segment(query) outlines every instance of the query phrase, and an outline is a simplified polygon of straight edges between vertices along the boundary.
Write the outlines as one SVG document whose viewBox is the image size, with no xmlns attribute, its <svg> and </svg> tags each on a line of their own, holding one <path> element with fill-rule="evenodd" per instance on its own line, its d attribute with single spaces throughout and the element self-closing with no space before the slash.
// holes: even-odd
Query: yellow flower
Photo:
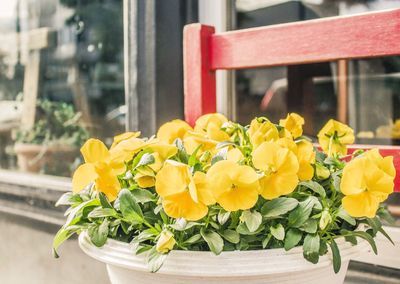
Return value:
<svg viewBox="0 0 400 284">
<path fill-rule="evenodd" d="M 122 160 L 115 160 L 104 144 L 100 140 L 94 139 L 89 139 L 80 149 L 86 163 L 78 167 L 73 176 L 72 183 L 73 192 L 77 193 L 87 186 L 89 184 L 94 181 L 96 186 L 96 190 L 105 193 L 110 200 L 111 201 L 116 198 L 120 189 L 120 185 L 117 176 L 121 174 L 125 171 L 125 166 Z"/>
<path fill-rule="evenodd" d="M 120 161 L 125 162 L 130 161 L 133 157 L 135 155 L 143 149 L 149 145 L 156 143 L 157 143 L 157 140 L 153 139 L 146 141 L 142 139 L 132 136 L 132 137 L 122 140 L 112 148 L 110 150 L 110 154 L 113 158 L 112 159 L 116 161 Z"/>
<path fill-rule="evenodd" d="M 165 213 L 169 216 L 175 218 L 184 218 L 193 221 L 201 219 L 207 214 L 208 210 L 207 205 L 213 204 L 215 201 L 207 182 L 205 174 L 201 172 L 196 172 L 193 177 L 190 172 L 190 168 L 186 165 L 175 161 L 167 160 L 162 169 L 156 174 L 156 190 L 162 199 L 162 203 Z"/>
<path fill-rule="evenodd" d="M 148 148 L 153 151 L 152 155 L 154 159 L 154 162 L 150 164 L 142 166 L 138 168 L 134 178 L 140 187 L 145 188 L 153 187 L 155 184 L 156 174 L 161 168 L 164 162 L 176 154 L 178 150 L 175 146 L 162 143 L 158 143 L 149 146 Z"/>
<path fill-rule="evenodd" d="M 218 141 L 219 142 L 224 141 L 229 139 L 229 135 L 221 129 L 222 125 L 229 120 L 223 115 L 218 113 L 207 114 L 202 116 L 197 119 L 195 125 L 194 130 L 199 133 L 212 140 Z"/>
<path fill-rule="evenodd" d="M 125 140 L 132 138 L 136 138 L 140 136 L 141 132 L 137 131 L 139 132 L 128 132 L 115 136 L 113 142 L 111 146 L 111 149 L 115 147 L 116 145 Z"/>
<path fill-rule="evenodd" d="M 188 154 L 192 154 L 201 144 L 201 146 L 197 154 L 200 155 L 206 151 L 209 151 L 213 153 L 217 151 L 216 150 L 215 148 L 218 143 L 219 142 L 208 138 L 204 136 L 200 133 L 192 131 L 189 131 L 185 136 L 183 140 L 183 142 L 185 149 Z"/>
<path fill-rule="evenodd" d="M 371 218 L 375 216 L 380 203 L 386 199 L 389 194 L 393 192 L 394 184 L 394 176 L 393 174 L 394 168 L 392 163 L 390 163 L 390 159 L 382 158 L 376 150 L 369 151 L 361 157 L 356 158 L 348 163 L 343 170 L 343 174 L 340 186 L 342 192 L 345 196 L 342 200 L 343 207 L 352 217 L 367 217 Z"/>
<path fill-rule="evenodd" d="M 229 160 L 234 162 L 238 162 L 244 159 L 243 153 L 237 148 L 233 148 L 233 149 L 228 150 L 227 156 L 227 160 Z"/>
<path fill-rule="evenodd" d="M 320 131 L 318 134 L 319 143 L 324 152 L 331 156 L 332 154 L 336 154 L 347 155 L 347 150 L 346 145 L 353 143 L 355 139 L 353 130 L 348 126 L 335 120 L 330 119 Z"/>
<path fill-rule="evenodd" d="M 279 137 L 279 133 L 275 125 L 265 118 L 256 118 L 251 121 L 250 127 L 248 130 L 248 134 L 251 142 L 253 146 L 253 149 L 255 149 L 264 142 L 269 141 L 274 141 L 278 139 Z"/>
<path fill-rule="evenodd" d="M 161 253 L 167 253 L 171 250 L 172 250 L 176 242 L 174 238 L 174 234 L 167 230 L 163 230 L 160 235 L 158 240 L 156 244 L 156 250 Z"/>
<path fill-rule="evenodd" d="M 264 175 L 260 180 L 261 188 L 261 195 L 266 199 L 273 199 L 277 197 L 291 193 L 296 187 L 298 183 L 298 178 L 297 173 L 299 169 L 299 163 L 294 153 L 288 149 L 280 146 L 277 142 L 263 142 L 258 148 L 253 151 L 252 160 L 255 167 L 260 170 L 263 171 Z"/>
<path fill-rule="evenodd" d="M 189 124 L 188 125 L 185 121 L 178 119 L 177 119 L 166 123 L 161 126 L 158 131 L 156 136 L 163 142 L 170 144 L 172 144 L 177 138 L 181 139 L 185 136 L 186 132 L 192 130 L 192 129 Z"/>
<path fill-rule="evenodd" d="M 365 156 L 370 160 L 380 169 L 390 176 L 394 178 L 395 178 L 396 174 L 396 170 L 393 163 L 393 156 L 382 157 L 379 152 L 378 148 L 374 148 L 364 153 Z"/>
<path fill-rule="evenodd" d="M 304 140 L 303 140 L 297 143 L 297 151 L 296 155 L 299 162 L 299 167 L 298 176 L 301 181 L 311 180 L 314 175 L 314 169 L 312 165 L 313 164 L 315 164 L 315 160 L 316 154 L 314 150 L 314 148 L 311 142 Z"/>
<path fill-rule="evenodd" d="M 295 113 L 291 113 L 287 115 L 286 119 L 281 119 L 279 125 L 283 127 L 289 131 L 292 135 L 294 139 L 301 136 L 303 132 L 304 118 L 299 115 Z"/>
<path fill-rule="evenodd" d="M 211 167 L 207 173 L 207 178 L 210 184 L 213 188 L 213 193 L 217 202 L 227 211 L 233 211 L 249 209 L 255 205 L 258 199 L 259 189 L 258 177 L 254 169 L 248 166 L 240 165 L 232 161 L 224 160 L 216 163 Z"/>
</svg>

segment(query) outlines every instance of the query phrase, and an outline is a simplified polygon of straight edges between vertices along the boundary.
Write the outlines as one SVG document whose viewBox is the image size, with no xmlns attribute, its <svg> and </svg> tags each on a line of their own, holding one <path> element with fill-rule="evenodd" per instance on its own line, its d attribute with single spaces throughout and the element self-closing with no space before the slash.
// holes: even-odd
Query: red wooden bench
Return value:
<svg viewBox="0 0 400 284">
<path fill-rule="evenodd" d="M 214 27 L 198 24 L 191 24 L 186 26 L 184 30 L 184 81 L 185 103 L 185 120 L 193 125 L 196 119 L 203 114 L 216 112 L 216 70 L 223 69 L 230 70 L 248 68 L 267 67 L 333 61 L 344 59 L 371 58 L 372 57 L 400 55 L 400 9 L 368 13 L 354 16 L 328 18 L 240 30 L 221 33 L 215 33 Z M 400 171 L 400 146 L 379 146 L 382 155 L 393 155 L 396 169 Z M 355 145 L 351 147 L 350 152 L 360 148 L 365 149 L 377 146 L 363 145 Z M 400 175 L 397 175 L 395 181 L 395 190 L 400 191 Z"/>
</svg>

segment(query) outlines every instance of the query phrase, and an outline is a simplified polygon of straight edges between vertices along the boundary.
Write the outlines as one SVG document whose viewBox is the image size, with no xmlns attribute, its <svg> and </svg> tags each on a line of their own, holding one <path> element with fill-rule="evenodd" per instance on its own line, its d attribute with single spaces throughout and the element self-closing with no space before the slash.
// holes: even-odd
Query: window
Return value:
<svg viewBox="0 0 400 284">
<path fill-rule="evenodd" d="M 69 176 L 79 162 L 79 148 L 88 136 L 99 137 L 110 143 L 113 136 L 125 130 L 125 124 L 123 46 L 123 0 L 42 0 L 38 1 L 18 0 L 10 0 L 0 4 L 0 30 L 2 37 L 0 44 L 0 106 L 2 110 L 0 116 L 0 158 L 1 168 L 56 175 Z"/>
</svg>

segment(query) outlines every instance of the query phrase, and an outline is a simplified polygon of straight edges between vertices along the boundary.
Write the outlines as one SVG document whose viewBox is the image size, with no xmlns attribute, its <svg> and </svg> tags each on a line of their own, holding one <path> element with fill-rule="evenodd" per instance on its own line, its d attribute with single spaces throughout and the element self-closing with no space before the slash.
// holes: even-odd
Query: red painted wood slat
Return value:
<svg viewBox="0 0 400 284">
<path fill-rule="evenodd" d="M 215 71 L 212 71 L 210 67 L 211 60 L 210 55 L 210 39 L 212 34 L 214 34 L 214 29 L 215 28 L 198 24 L 186 25 L 184 29 L 184 43 L 183 47 L 184 57 L 184 83 L 185 105 L 185 118 L 188 123 L 193 125 L 197 118 L 203 114 L 216 112 L 216 86 Z"/>
<path fill-rule="evenodd" d="M 211 42 L 212 46 L 212 61 L 211 65 L 213 69 L 234 69 L 311 63 L 351 58 L 361 58 L 394 55 L 400 54 L 400 9 L 376 12 L 353 16 L 327 18 L 241 30 L 216 34 L 212 36 Z"/>
</svg>

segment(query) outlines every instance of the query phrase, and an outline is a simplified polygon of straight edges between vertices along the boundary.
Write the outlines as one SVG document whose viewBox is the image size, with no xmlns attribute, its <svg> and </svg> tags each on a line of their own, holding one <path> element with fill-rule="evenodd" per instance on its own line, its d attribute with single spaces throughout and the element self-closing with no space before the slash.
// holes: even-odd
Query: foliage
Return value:
<svg viewBox="0 0 400 284">
<path fill-rule="evenodd" d="M 125 133 L 116 137 L 110 150 L 98 140 L 91 139 L 85 143 L 81 150 L 86 162 L 78 168 L 73 178 L 74 191 L 63 195 L 56 205 L 68 205 L 67 221 L 54 239 L 54 253 L 62 242 L 75 233 L 87 231 L 94 245 L 101 246 L 110 238 L 130 243 L 136 254 L 146 253 L 150 271 L 158 271 L 170 250 L 211 251 L 217 255 L 225 251 L 282 248 L 288 250 L 302 245 L 304 258 L 316 264 L 321 256 L 332 250 L 334 271 L 338 272 L 340 268 L 340 246 L 336 243 L 340 237 L 356 245 L 358 238 L 366 240 L 376 253 L 374 238 L 379 231 L 387 236 L 382 227 L 381 219 L 387 219 L 387 212 L 381 204 L 393 189 L 394 168 L 391 157 L 384 158 L 375 150 L 347 155 L 346 145 L 354 140 L 352 129 L 338 122 L 329 121 L 326 133 L 318 133 L 326 147 L 325 153 L 314 147 L 302 133 L 303 120 L 300 116 L 291 114 L 278 125 L 271 122 L 266 118 L 255 118 L 248 127 L 229 121 L 221 114 L 210 114 L 199 118 L 193 129 L 183 121 L 175 120 L 167 123 L 161 127 L 156 136 L 149 139 L 138 138 L 139 133 Z M 383 183 L 378 186 L 366 175 L 371 173 Z M 355 181 L 345 180 L 350 173 Z M 359 160 L 363 163 L 363 167 L 356 167 Z"/>
<path fill-rule="evenodd" d="M 76 112 L 75 111 L 72 105 L 62 102 L 54 102 L 47 100 L 39 100 L 37 103 L 37 119 L 32 129 L 28 130 L 20 129 L 16 134 L 16 142 L 38 144 L 45 144 L 54 143 L 65 144 L 73 146 L 80 146 L 88 137 L 88 132 L 79 122 L 81 114 Z"/>
</svg>

